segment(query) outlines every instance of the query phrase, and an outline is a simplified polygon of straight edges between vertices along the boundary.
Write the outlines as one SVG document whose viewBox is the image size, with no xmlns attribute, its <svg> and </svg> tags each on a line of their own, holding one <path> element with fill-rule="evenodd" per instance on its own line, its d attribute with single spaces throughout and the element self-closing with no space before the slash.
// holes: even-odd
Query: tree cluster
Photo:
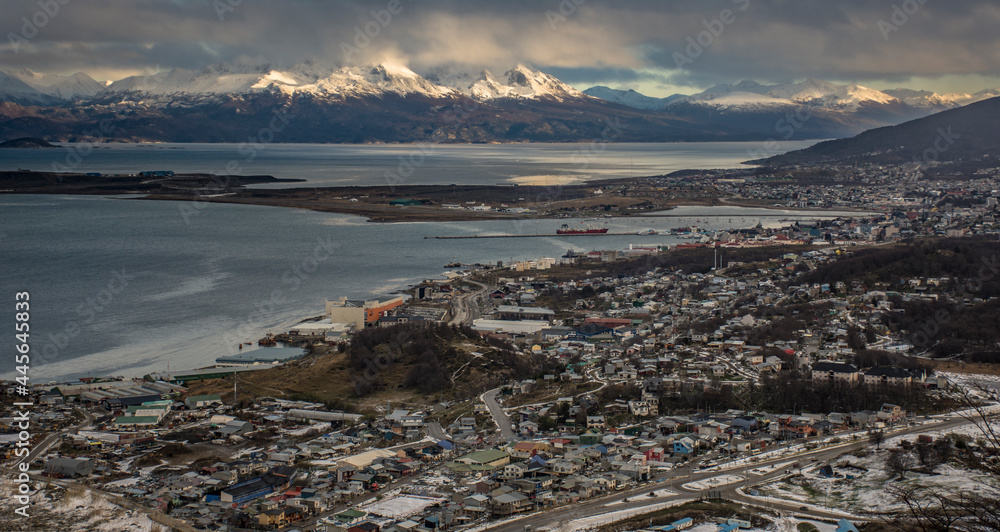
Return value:
<svg viewBox="0 0 1000 532">
<path fill-rule="evenodd" d="M 468 326 L 416 323 L 364 329 L 356 332 L 346 350 L 351 371 L 355 379 L 355 392 L 362 397 L 382 387 L 403 387 L 417 390 L 426 394 L 453 389 L 452 374 L 464 365 L 474 363 L 494 379 L 480 384 L 480 388 L 489 384 L 497 384 L 508 379 L 522 379 L 541 376 L 544 372 L 561 371 L 561 365 L 545 356 L 520 354 L 510 342 L 490 336 L 483 336 Z M 472 343 L 488 348 L 489 352 L 479 359 L 454 347 L 457 342 Z M 399 368 L 403 368 L 402 378 L 397 382 L 390 382 L 389 374 L 396 378 L 400 373 Z M 387 371 L 395 366 L 397 371 Z"/>
</svg>

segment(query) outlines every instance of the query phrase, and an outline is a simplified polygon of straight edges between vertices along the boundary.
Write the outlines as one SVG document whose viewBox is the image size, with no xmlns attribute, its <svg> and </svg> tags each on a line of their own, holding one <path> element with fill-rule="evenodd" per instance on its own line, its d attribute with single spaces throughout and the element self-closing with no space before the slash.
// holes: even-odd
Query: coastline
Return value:
<svg viewBox="0 0 1000 532">
<path fill-rule="evenodd" d="M 205 173 L 149 177 L 117 175 L 64 174 L 0 171 L 0 194 L 56 194 L 118 196 L 127 195 L 133 200 L 171 201 L 271 206 L 361 216 L 374 223 L 416 222 L 441 222 L 564 218 L 609 215 L 616 217 L 634 217 L 684 206 L 727 206 L 789 211 L 822 212 L 822 209 L 779 206 L 767 202 L 727 197 L 709 191 L 685 196 L 662 197 L 650 180 L 663 176 L 652 176 L 596 180 L 555 186 L 529 185 L 448 185 L 348 186 L 301 188 L 247 188 L 251 185 L 303 182 L 297 179 L 280 179 L 269 176 L 219 176 Z M 839 212 L 854 209 L 838 207 Z"/>
</svg>

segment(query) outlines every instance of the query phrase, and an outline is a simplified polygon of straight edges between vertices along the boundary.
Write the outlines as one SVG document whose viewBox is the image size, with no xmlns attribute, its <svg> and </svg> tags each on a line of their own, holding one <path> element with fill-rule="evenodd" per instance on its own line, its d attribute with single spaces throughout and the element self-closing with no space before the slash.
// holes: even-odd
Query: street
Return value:
<svg viewBox="0 0 1000 532">
<path fill-rule="evenodd" d="M 466 279 L 465 282 L 479 286 L 479 290 L 460 295 L 453 299 L 453 306 L 454 318 L 448 323 L 452 325 L 462 324 L 471 325 L 474 320 L 480 316 L 477 307 L 470 302 L 478 297 L 486 291 L 488 287 L 484 284 Z"/>
<path fill-rule="evenodd" d="M 481 396 L 481 400 L 485 403 L 500 431 L 501 437 L 503 442 L 510 442 L 514 440 L 515 434 L 509 417 L 499 403 L 497 398 L 501 388 L 496 388 L 486 392 Z"/>
</svg>

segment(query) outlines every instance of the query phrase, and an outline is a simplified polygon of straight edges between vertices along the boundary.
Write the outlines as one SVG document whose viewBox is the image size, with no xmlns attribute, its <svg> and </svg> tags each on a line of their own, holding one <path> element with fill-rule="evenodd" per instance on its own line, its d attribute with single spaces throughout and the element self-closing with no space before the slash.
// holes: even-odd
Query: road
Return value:
<svg viewBox="0 0 1000 532">
<path fill-rule="evenodd" d="M 485 403 L 500 431 L 501 437 L 504 442 L 513 442 L 515 435 L 510 419 L 502 407 L 499 403 L 497 398 L 501 388 L 495 388 L 484 393 L 480 398 Z"/>
<path fill-rule="evenodd" d="M 84 415 L 84 420 L 75 425 L 66 428 L 58 432 L 51 433 L 39 443 L 31 448 L 30 453 L 17 461 L 15 465 L 25 462 L 29 464 L 38 457 L 45 453 L 53 444 L 61 440 L 65 434 L 73 433 L 82 428 L 90 424 L 93 420 L 93 415 L 89 412 L 79 409 L 74 410 L 80 412 Z"/>
<path fill-rule="evenodd" d="M 533 529 L 548 528 L 559 528 L 561 523 L 614 511 L 633 509 L 666 502 L 677 502 L 681 503 L 699 499 L 700 492 L 685 489 L 681 486 L 691 482 L 707 480 L 725 475 L 743 476 L 744 470 L 740 468 L 721 471 L 703 470 L 647 484 L 637 488 L 617 492 L 602 497 L 523 516 L 488 528 L 492 532 L 522 532 L 525 525 L 530 524 Z M 840 519 L 843 515 L 808 506 L 803 510 L 803 503 L 784 501 L 772 498 L 765 503 L 759 499 L 738 493 L 736 489 L 745 486 L 744 481 L 712 489 L 721 491 L 724 498 L 750 505 L 763 506 L 784 512 L 828 521 Z M 796 461 L 810 466 L 830 460 L 861 447 L 870 446 L 862 432 L 861 438 L 856 442 L 799 454 L 763 460 L 753 464 L 752 469 L 792 461 Z M 933 430 L 947 430 L 969 422 L 964 419 L 959 419 L 928 426 L 914 426 L 891 433 L 890 437 L 913 434 Z M 789 474 L 785 468 L 761 475 L 752 474 L 748 485 L 756 485 L 766 483 Z M 675 494 L 648 498 L 648 492 L 669 489 Z M 677 469 L 690 471 L 698 463 L 693 463 Z M 621 503 L 622 499 L 629 499 L 628 503 Z M 672 470 L 669 475 L 676 474 Z"/>
<path fill-rule="evenodd" d="M 427 435 L 433 438 L 440 440 L 451 440 L 451 438 L 438 422 L 430 422 L 426 424 Z"/>
<path fill-rule="evenodd" d="M 486 291 L 488 287 L 484 284 L 466 279 L 465 282 L 479 286 L 479 290 L 460 295 L 452 300 L 454 316 L 449 325 L 465 324 L 470 325 L 480 315 L 474 305 L 470 305 L 470 301 L 478 297 Z"/>
</svg>

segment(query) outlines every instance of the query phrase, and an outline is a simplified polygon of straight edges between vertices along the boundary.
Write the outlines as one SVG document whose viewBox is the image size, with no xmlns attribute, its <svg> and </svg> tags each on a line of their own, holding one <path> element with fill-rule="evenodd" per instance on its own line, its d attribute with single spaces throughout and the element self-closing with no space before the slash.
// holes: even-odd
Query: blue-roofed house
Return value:
<svg viewBox="0 0 1000 532">
<path fill-rule="evenodd" d="M 855 525 L 845 519 L 840 519 L 838 522 L 838 526 L 835 532 L 859 532 Z"/>
<path fill-rule="evenodd" d="M 686 437 L 679 440 L 673 442 L 673 453 L 685 455 L 690 454 L 694 451 L 694 442 L 690 437 Z"/>
</svg>

